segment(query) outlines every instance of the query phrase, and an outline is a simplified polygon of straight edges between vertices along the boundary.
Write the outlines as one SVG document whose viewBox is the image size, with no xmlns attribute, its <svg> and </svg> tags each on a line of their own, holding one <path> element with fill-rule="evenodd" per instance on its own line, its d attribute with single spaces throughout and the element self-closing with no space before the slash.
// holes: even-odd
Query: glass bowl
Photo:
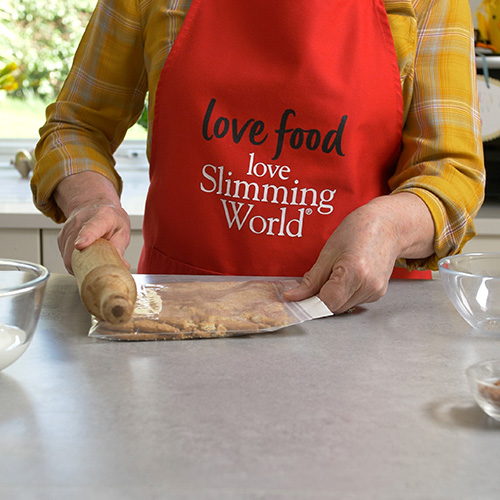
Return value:
<svg viewBox="0 0 500 500">
<path fill-rule="evenodd" d="M 500 421 L 500 360 L 488 360 L 474 364 L 466 369 L 466 374 L 471 391 L 476 401 L 484 412 L 495 420 Z"/>
<path fill-rule="evenodd" d="M 40 265 L 22 261 L 0 259 L 0 371 L 16 361 L 27 349 L 32 339 L 39 317 L 45 289 L 50 272 L 44 267 Z"/>
<path fill-rule="evenodd" d="M 458 312 L 472 327 L 480 331 L 492 333 L 500 333 L 500 253 L 471 253 L 467 254 L 461 254 L 441 259 L 438 264 L 440 276 L 448 296 Z"/>
</svg>

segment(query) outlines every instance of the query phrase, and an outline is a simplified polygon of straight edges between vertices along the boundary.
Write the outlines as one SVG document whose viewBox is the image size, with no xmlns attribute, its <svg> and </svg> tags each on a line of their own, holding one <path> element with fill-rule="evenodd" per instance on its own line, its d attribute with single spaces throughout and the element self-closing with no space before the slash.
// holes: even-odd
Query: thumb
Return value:
<svg viewBox="0 0 500 500">
<path fill-rule="evenodd" d="M 316 263 L 303 277 L 300 284 L 294 288 L 288 290 L 284 292 L 284 299 L 292 301 L 298 301 L 306 299 L 317 294 L 327 280 L 330 273 L 329 269 L 325 267 L 321 267 Z"/>
<path fill-rule="evenodd" d="M 84 232 L 80 231 L 77 236 L 77 237 L 74 242 L 74 245 L 76 249 L 81 250 L 89 246 L 93 243 L 98 239 L 94 235 L 90 235 L 88 232 Z"/>
</svg>

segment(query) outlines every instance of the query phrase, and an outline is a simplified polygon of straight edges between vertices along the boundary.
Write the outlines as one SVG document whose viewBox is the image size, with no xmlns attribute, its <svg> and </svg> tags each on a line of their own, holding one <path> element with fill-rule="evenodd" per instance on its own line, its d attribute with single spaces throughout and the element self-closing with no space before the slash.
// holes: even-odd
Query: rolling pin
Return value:
<svg viewBox="0 0 500 500">
<path fill-rule="evenodd" d="M 76 249 L 72 252 L 72 269 L 78 284 L 81 300 L 88 311 L 100 320 L 115 324 L 126 323 L 132 316 L 137 295 L 137 291 L 135 281 L 115 248 L 106 239 L 99 239 L 94 243 L 81 251 Z"/>
</svg>

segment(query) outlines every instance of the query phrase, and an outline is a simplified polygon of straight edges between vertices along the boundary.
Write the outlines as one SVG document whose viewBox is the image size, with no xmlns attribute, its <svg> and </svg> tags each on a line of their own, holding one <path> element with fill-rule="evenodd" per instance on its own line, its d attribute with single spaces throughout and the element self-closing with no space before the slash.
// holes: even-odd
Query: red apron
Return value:
<svg viewBox="0 0 500 500">
<path fill-rule="evenodd" d="M 311 267 L 329 236 L 347 214 L 375 197 L 388 193 L 387 182 L 400 154 L 403 113 L 400 77 L 391 33 L 383 0 L 329 1 L 320 0 L 276 2 L 265 0 L 194 0 L 177 39 L 167 59 L 158 84 L 154 117 L 149 191 L 145 208 L 144 246 L 139 265 L 140 273 L 301 276 Z"/>
</svg>

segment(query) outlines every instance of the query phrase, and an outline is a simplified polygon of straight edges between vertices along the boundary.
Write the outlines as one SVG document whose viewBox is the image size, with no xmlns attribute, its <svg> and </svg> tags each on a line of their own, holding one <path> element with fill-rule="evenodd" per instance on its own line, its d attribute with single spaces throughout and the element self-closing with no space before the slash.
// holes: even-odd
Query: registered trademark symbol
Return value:
<svg viewBox="0 0 500 500">
<path fill-rule="evenodd" d="M 310 215 L 314 212 L 313 211 L 311 208 L 307 208 L 305 212 L 307 216 L 308 215 Z"/>
</svg>

